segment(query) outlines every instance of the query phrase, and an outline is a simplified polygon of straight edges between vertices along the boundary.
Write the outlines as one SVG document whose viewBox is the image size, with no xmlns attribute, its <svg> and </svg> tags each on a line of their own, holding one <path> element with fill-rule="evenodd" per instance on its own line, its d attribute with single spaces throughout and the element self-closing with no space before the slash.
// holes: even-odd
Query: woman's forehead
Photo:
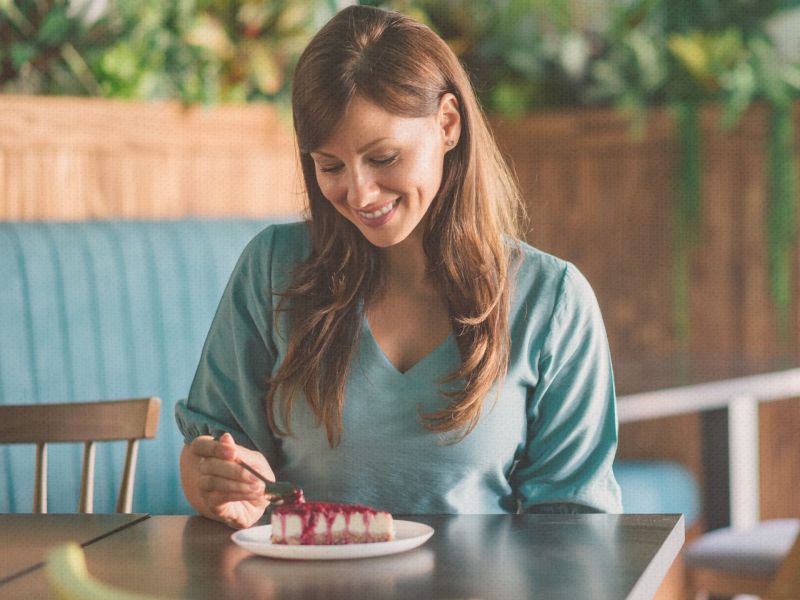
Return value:
<svg viewBox="0 0 800 600">
<path fill-rule="evenodd" d="M 356 96 L 351 101 L 329 137 L 317 148 L 312 150 L 312 153 L 330 153 L 336 149 L 362 153 L 380 142 L 402 141 L 421 134 L 433 123 L 433 117 L 409 117 L 392 113 L 375 103 L 360 96 Z"/>
</svg>

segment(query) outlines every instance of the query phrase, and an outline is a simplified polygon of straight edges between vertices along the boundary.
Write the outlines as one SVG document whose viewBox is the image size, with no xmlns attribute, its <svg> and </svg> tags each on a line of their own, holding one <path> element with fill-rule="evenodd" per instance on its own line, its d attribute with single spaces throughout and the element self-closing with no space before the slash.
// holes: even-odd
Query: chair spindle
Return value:
<svg viewBox="0 0 800 600">
<path fill-rule="evenodd" d="M 93 508 L 94 475 L 95 455 L 96 443 L 90 440 L 84 443 L 83 460 L 80 493 L 79 512 L 84 513 L 93 513 Z"/>
<path fill-rule="evenodd" d="M 45 443 L 40 442 L 36 444 L 36 459 L 34 492 L 33 513 L 47 513 L 47 447 Z"/>
<path fill-rule="evenodd" d="M 124 470 L 116 507 L 116 511 L 120 513 L 130 513 L 132 510 L 132 501 L 135 473 L 138 451 L 139 439 L 130 439 L 128 442 Z"/>
</svg>

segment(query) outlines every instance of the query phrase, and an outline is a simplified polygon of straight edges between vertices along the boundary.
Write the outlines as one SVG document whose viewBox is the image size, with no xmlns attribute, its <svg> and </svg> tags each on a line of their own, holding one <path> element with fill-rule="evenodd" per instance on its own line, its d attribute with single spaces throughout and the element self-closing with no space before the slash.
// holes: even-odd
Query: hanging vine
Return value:
<svg viewBox="0 0 800 600">
<path fill-rule="evenodd" d="M 690 278 L 689 273 L 691 256 L 700 239 L 700 226 L 702 202 L 702 140 L 698 104 L 693 101 L 685 101 L 676 104 L 676 110 L 678 153 L 676 187 L 673 215 L 673 322 L 677 345 L 681 351 L 688 351 L 690 336 L 689 302 Z"/>
<path fill-rule="evenodd" d="M 768 182 L 767 213 L 766 217 L 770 287 L 775 308 L 778 340 L 782 348 L 788 350 L 791 346 L 791 328 L 792 292 L 794 286 L 793 269 L 793 252 L 797 229 L 797 208 L 798 196 L 797 175 L 794 154 L 794 141 L 795 135 L 792 110 L 792 105 L 781 103 L 774 106 L 771 114 L 768 141 Z"/>
</svg>

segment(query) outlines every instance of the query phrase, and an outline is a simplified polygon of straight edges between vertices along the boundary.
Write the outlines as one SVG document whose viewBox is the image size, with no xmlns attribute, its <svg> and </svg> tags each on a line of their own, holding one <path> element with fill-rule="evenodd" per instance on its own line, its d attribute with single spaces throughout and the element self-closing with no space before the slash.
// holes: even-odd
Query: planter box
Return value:
<svg viewBox="0 0 800 600">
<path fill-rule="evenodd" d="M 146 103 L 87 98 L 0 96 L 0 193 L 0 220 L 123 218 L 175 218 L 189 216 L 269 216 L 296 213 L 301 208 L 299 182 L 292 176 L 296 171 L 293 136 L 288 125 L 271 106 L 235 106 L 214 108 L 186 107 L 176 103 Z"/>
</svg>

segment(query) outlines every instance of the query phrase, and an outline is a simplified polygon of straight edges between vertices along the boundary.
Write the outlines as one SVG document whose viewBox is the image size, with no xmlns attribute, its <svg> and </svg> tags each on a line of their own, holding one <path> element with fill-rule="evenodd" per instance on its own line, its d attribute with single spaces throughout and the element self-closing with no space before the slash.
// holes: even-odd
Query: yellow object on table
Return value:
<svg viewBox="0 0 800 600">
<path fill-rule="evenodd" d="M 76 543 L 72 542 L 58 547 L 47 554 L 45 568 L 51 597 L 58 600 L 164 600 L 157 597 L 130 592 L 107 585 L 91 576 L 87 568 L 83 549 Z"/>
</svg>

